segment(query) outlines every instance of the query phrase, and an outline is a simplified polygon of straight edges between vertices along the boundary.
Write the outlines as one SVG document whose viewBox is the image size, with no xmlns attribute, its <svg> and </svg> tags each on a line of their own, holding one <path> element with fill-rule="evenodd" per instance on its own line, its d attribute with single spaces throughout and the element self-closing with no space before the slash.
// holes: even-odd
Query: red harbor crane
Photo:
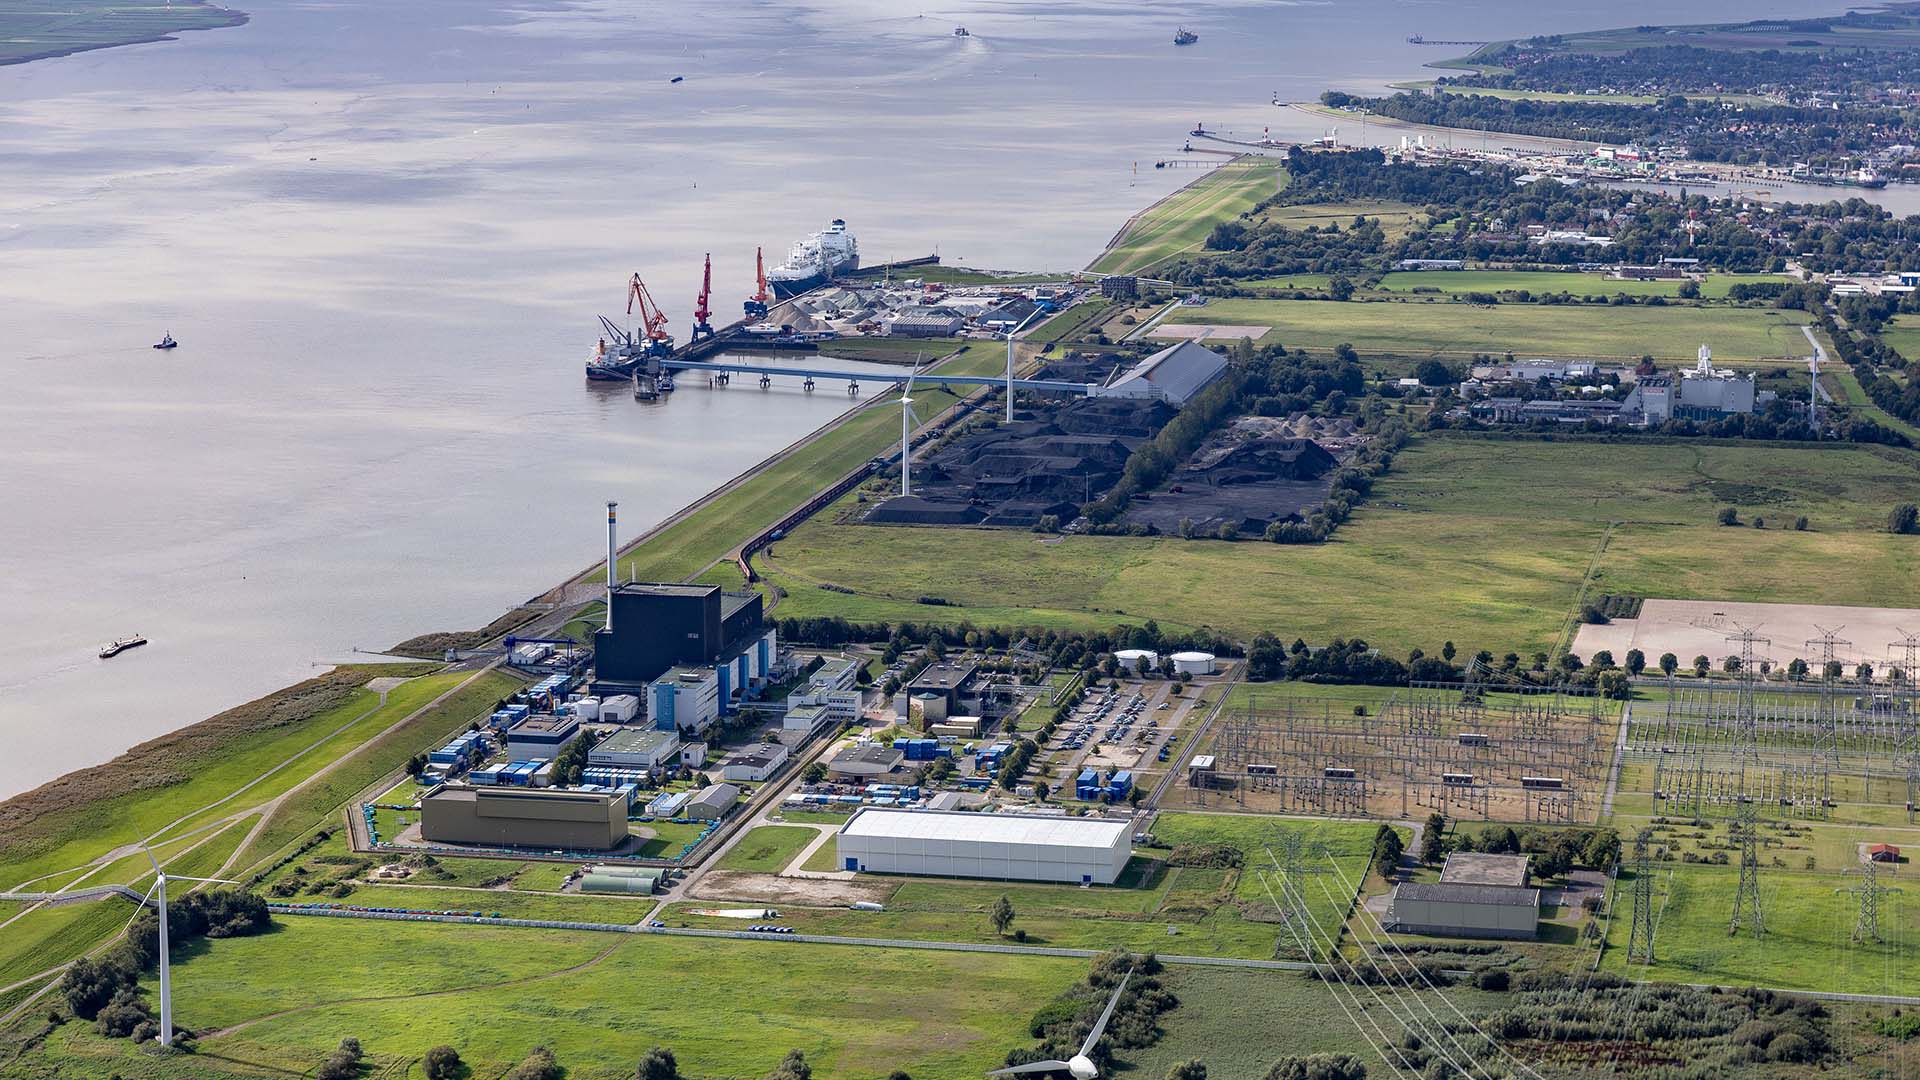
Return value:
<svg viewBox="0 0 1920 1080">
<path fill-rule="evenodd" d="M 690 343 L 715 336 L 715 332 L 709 321 L 711 313 L 709 304 L 711 289 L 711 257 L 709 252 L 705 259 L 702 285 L 693 314 L 694 324 L 689 336 Z"/>
<path fill-rule="evenodd" d="M 769 315 L 769 306 L 768 302 L 772 295 L 769 289 L 764 267 L 763 249 L 756 247 L 756 268 L 757 292 L 748 297 L 743 306 L 745 315 L 749 318 L 764 319 Z"/>
<path fill-rule="evenodd" d="M 642 322 L 641 336 L 646 340 L 645 350 L 648 355 L 664 355 L 670 353 L 674 346 L 673 339 L 664 328 L 668 321 L 668 317 L 653 300 L 638 272 L 632 275 L 629 286 L 627 313 L 631 316 L 637 303 Z"/>
</svg>

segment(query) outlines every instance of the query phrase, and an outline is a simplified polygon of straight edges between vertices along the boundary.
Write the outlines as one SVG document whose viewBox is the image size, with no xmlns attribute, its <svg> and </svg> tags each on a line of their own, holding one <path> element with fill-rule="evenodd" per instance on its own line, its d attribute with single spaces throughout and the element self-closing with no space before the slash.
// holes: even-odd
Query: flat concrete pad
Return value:
<svg viewBox="0 0 1920 1080">
<path fill-rule="evenodd" d="M 1243 337 L 1256 341 L 1271 330 L 1270 326 L 1188 323 L 1161 323 L 1145 336 L 1155 338 L 1197 340 L 1218 339 L 1236 341 Z"/>
<path fill-rule="evenodd" d="M 411 680 L 403 677 L 382 676 L 371 679 L 367 684 L 365 688 L 377 694 L 384 694 Z"/>
<path fill-rule="evenodd" d="M 1606 625 L 1582 625 L 1574 639 L 1573 652 L 1584 659 L 1601 649 L 1612 650 L 1616 662 L 1623 662 L 1628 649 L 1639 648 L 1645 655 L 1649 668 L 1654 668 L 1661 653 L 1672 652 L 1686 668 L 1698 654 L 1711 657 L 1717 670 L 1726 656 L 1740 654 L 1741 644 L 1726 640 L 1744 627 L 1770 640 L 1768 644 L 1756 644 L 1756 655 L 1782 667 L 1795 658 L 1806 659 L 1816 667 L 1821 647 L 1806 644 L 1821 635 L 1820 626 L 1834 631 L 1850 644 L 1836 646 L 1835 657 L 1849 668 L 1864 661 L 1883 669 L 1890 659 L 1901 659 L 1902 653 L 1889 645 L 1905 636 L 1900 627 L 1920 633 L 1920 610 L 1911 609 L 1689 600 L 1646 599 L 1638 619 L 1617 619 Z"/>
</svg>

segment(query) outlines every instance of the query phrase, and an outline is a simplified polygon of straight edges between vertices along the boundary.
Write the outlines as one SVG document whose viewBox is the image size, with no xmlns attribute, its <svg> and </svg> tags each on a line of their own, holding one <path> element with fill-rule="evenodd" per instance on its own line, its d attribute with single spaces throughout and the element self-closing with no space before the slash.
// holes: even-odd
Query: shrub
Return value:
<svg viewBox="0 0 1920 1080">
<path fill-rule="evenodd" d="M 456 1080 L 462 1073 L 462 1062 L 456 1049 L 447 1044 L 431 1048 L 424 1057 L 423 1070 L 427 1080 Z"/>
<path fill-rule="evenodd" d="M 1887 530 L 1891 533 L 1905 535 L 1920 531 L 1920 509 L 1912 503 L 1902 503 L 1895 506 L 1888 515 Z"/>
<path fill-rule="evenodd" d="M 1480 989 L 1486 991 L 1502 992 L 1508 990 L 1510 983 L 1510 976 L 1508 971 L 1503 968 L 1491 968 L 1479 972 L 1475 980 L 1475 985 Z"/>
</svg>

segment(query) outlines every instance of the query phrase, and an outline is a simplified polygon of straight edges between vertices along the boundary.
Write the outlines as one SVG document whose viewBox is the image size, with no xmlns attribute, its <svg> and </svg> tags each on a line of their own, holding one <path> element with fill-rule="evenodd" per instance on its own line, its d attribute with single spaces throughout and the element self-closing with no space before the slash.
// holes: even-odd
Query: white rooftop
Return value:
<svg viewBox="0 0 1920 1080">
<path fill-rule="evenodd" d="M 901 810 L 867 807 L 857 811 L 842 830 L 842 835 L 913 839 L 964 840 L 970 841 L 1080 847 L 1104 850 L 1112 847 L 1117 837 L 1130 833 L 1130 823 L 1125 820 L 917 810 Z"/>
</svg>

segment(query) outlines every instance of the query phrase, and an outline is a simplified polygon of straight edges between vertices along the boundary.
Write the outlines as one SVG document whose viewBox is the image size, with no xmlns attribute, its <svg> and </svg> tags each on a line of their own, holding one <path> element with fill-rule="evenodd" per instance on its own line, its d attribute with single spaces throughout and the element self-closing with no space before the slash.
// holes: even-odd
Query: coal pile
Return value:
<svg viewBox="0 0 1920 1080">
<path fill-rule="evenodd" d="M 885 500 L 863 519 L 872 524 L 973 525 L 1026 528 L 1051 515 L 1064 524 L 1078 516 L 1082 506 L 1103 496 L 1118 480 L 1133 452 L 1157 433 L 1178 411 L 1164 402 L 1146 399 L 1074 398 L 1061 403 L 1043 405 L 1013 422 L 966 432 L 913 464 L 913 496 Z"/>
<path fill-rule="evenodd" d="M 1273 523 L 1303 518 L 1326 499 L 1339 464 L 1356 440 L 1349 421 L 1245 417 L 1208 439 L 1181 467 L 1175 470 L 1161 490 L 1135 497 L 1121 521 L 1145 526 L 1163 534 L 1179 534 L 1188 522 L 1195 535 L 1212 536 L 1228 525 L 1239 536 L 1258 537 Z M 1325 431 L 1332 447 L 1299 433 Z"/>
</svg>

